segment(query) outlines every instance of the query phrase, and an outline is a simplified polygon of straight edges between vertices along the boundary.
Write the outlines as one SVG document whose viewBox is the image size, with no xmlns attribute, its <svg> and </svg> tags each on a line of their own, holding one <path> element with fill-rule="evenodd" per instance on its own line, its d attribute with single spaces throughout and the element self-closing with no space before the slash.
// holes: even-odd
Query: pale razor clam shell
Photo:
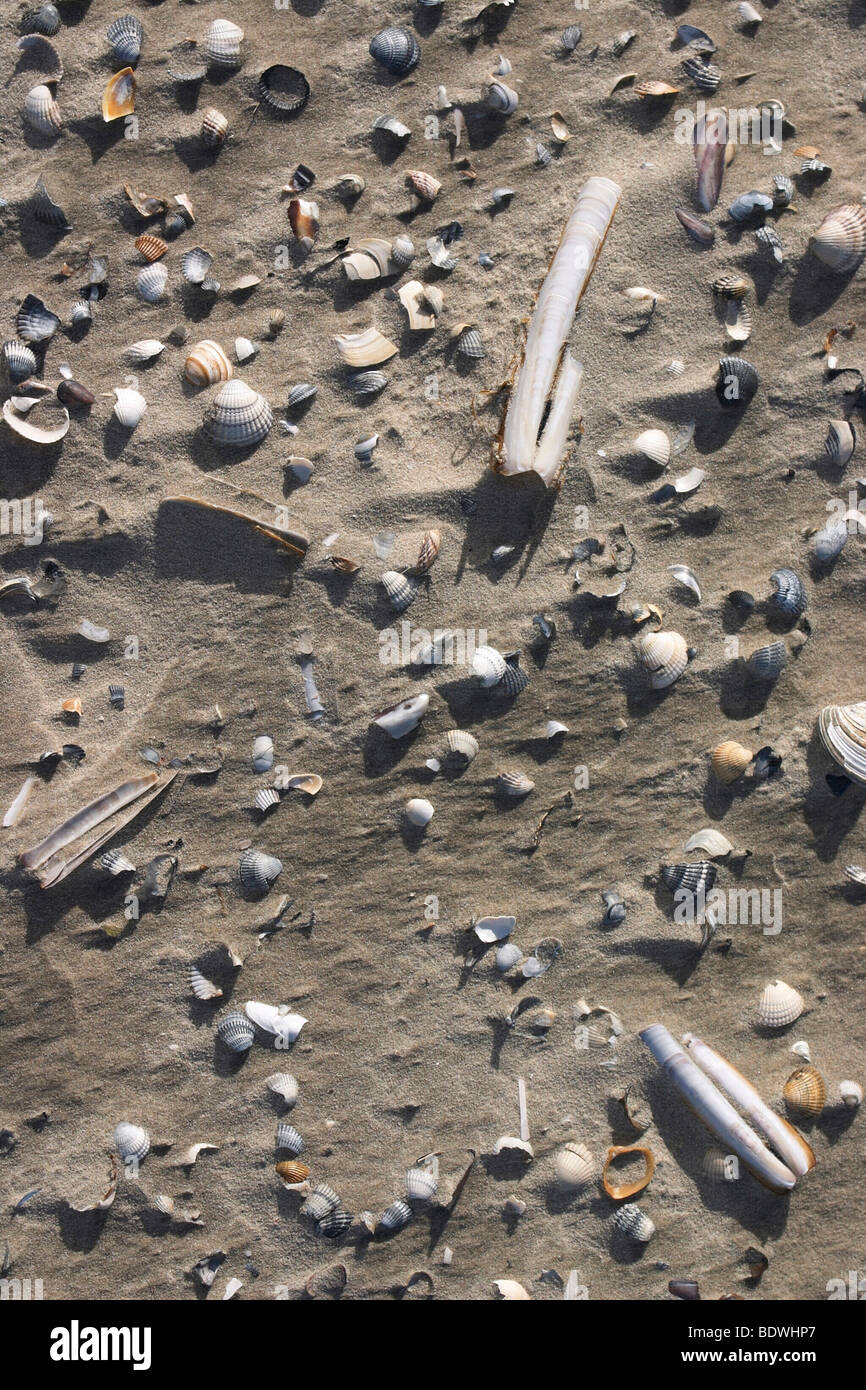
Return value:
<svg viewBox="0 0 866 1390">
<path fill-rule="evenodd" d="M 59 826 L 37 845 L 19 856 L 22 867 L 28 870 L 36 870 L 59 851 L 143 794 L 158 782 L 158 774 L 154 772 L 127 781 L 87 805 Z"/>
</svg>

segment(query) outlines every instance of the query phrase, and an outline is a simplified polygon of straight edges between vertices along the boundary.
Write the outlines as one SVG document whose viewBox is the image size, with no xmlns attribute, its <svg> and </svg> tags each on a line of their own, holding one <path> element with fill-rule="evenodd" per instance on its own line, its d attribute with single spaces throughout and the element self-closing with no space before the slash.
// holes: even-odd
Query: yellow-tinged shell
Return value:
<svg viewBox="0 0 866 1390">
<path fill-rule="evenodd" d="M 184 378 L 193 386 L 205 386 L 233 377 L 233 366 L 220 344 L 213 340 L 203 340 L 194 346 L 185 361 L 183 372 Z"/>
<path fill-rule="evenodd" d="M 111 77 L 103 92 L 102 105 L 103 121 L 108 122 L 133 113 L 136 85 L 135 73 L 131 67 L 126 67 Z"/>
<path fill-rule="evenodd" d="M 135 239 L 135 249 L 149 262 L 155 262 L 167 253 L 168 245 L 163 239 L 151 234 L 143 234 Z"/>
<path fill-rule="evenodd" d="M 275 1165 L 275 1171 L 286 1184 L 295 1185 L 304 1182 L 309 1176 L 311 1171 L 308 1165 L 299 1160 L 295 1159 L 289 1161 L 281 1162 Z"/>
<path fill-rule="evenodd" d="M 441 545 L 441 533 L 435 529 L 431 529 L 425 534 L 415 566 L 416 573 L 425 573 L 430 569 L 438 556 Z"/>
<path fill-rule="evenodd" d="M 628 1198 L 642 1191 L 652 1179 L 655 1167 L 654 1155 L 648 1147 L 639 1145 L 630 1146 L 611 1146 L 606 1153 L 602 1175 L 602 1181 L 608 1195 L 617 1200 Z M 609 1172 L 613 1164 L 621 1155 L 638 1154 L 644 1158 L 644 1172 L 638 1179 L 618 1184 L 610 1180 Z"/>
<path fill-rule="evenodd" d="M 824 1078 L 813 1065 L 805 1065 L 796 1069 L 788 1079 L 783 1088 L 783 1095 L 787 1109 L 796 1116 L 815 1118 L 823 1111 L 827 1098 L 827 1088 Z"/>
<path fill-rule="evenodd" d="M 643 634 L 637 641 L 637 652 L 640 663 L 651 673 L 651 684 L 653 689 L 663 689 L 673 684 L 685 670 L 688 664 L 688 653 L 687 644 L 681 634 L 673 631 L 654 631 Z"/>
<path fill-rule="evenodd" d="M 556 1154 L 555 1169 L 557 1180 L 564 1189 L 575 1189 L 583 1186 L 591 1181 L 595 1174 L 595 1164 L 589 1151 L 585 1146 L 578 1143 L 568 1143 Z"/>
<path fill-rule="evenodd" d="M 713 752 L 711 759 L 712 770 L 719 781 L 726 785 L 730 785 L 743 775 L 753 758 L 752 752 L 736 741 L 730 740 L 719 744 Z"/>
</svg>

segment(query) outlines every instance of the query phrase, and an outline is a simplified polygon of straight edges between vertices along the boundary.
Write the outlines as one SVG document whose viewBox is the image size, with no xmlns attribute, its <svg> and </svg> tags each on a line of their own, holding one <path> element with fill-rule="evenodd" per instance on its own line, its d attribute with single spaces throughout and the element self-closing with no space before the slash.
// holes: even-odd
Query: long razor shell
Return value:
<svg viewBox="0 0 866 1390">
<path fill-rule="evenodd" d="M 545 439 L 538 445 L 538 435 L 548 398 L 563 359 L 563 350 L 576 311 L 606 237 L 622 191 L 618 185 L 605 177 L 591 177 L 582 189 L 538 297 L 528 333 L 524 357 L 507 410 L 500 458 L 494 466 L 507 475 L 534 470 L 538 453 L 546 473 L 555 473 Z M 565 363 L 566 383 L 554 404 L 556 412 L 555 435 L 564 439 L 562 416 L 569 396 L 572 402 L 576 389 L 572 368 Z"/>
<path fill-rule="evenodd" d="M 710 211 L 716 206 L 720 194 L 725 165 L 727 114 L 723 107 L 714 110 L 695 127 L 695 157 L 697 176 L 696 202 L 699 209 L 704 212 Z"/>
<path fill-rule="evenodd" d="M 682 1041 L 689 1054 L 706 1074 L 729 1096 L 798 1176 L 803 1176 L 814 1166 L 815 1157 L 811 1148 L 790 1124 L 766 1105 L 755 1088 L 733 1065 L 694 1035 L 684 1034 Z"/>
<path fill-rule="evenodd" d="M 790 1191 L 796 1184 L 796 1174 L 770 1152 L 732 1105 L 716 1088 L 712 1081 L 683 1050 L 663 1024 L 655 1024 L 641 1031 L 640 1036 L 681 1095 L 714 1136 L 731 1152 L 737 1155 L 755 1176 L 771 1190 L 779 1193 Z"/>
<path fill-rule="evenodd" d="M 36 870 L 63 848 L 75 841 L 113 814 L 140 796 L 158 781 L 158 774 L 154 772 L 127 781 L 90 803 L 64 822 L 37 845 L 19 856 L 19 862 L 26 870 Z"/>
<path fill-rule="evenodd" d="M 59 854 L 52 857 L 39 871 L 37 876 L 43 889 L 50 887 L 62 881 L 101 850 L 106 844 L 135 820 L 154 800 L 163 795 L 178 775 L 178 770 L 173 770 L 162 784 L 153 786 L 128 813 L 102 833 L 86 842 L 68 859 Z"/>
<path fill-rule="evenodd" d="M 583 365 L 575 361 L 566 348 L 563 358 L 549 414 L 541 440 L 536 451 L 533 467 L 548 487 L 554 482 L 559 470 L 575 404 L 583 376 Z"/>
</svg>

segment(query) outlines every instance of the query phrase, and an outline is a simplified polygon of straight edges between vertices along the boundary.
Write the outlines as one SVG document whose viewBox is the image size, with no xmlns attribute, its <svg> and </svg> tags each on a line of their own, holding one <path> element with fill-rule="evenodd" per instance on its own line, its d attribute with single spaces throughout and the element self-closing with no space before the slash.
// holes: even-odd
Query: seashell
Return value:
<svg viewBox="0 0 866 1390">
<path fill-rule="evenodd" d="M 788 207 L 795 193 L 795 187 L 792 179 L 785 175 L 775 174 L 773 180 L 774 189 L 773 194 L 773 202 L 775 207 Z"/>
<path fill-rule="evenodd" d="M 62 79 L 64 71 L 62 62 L 54 47 L 47 38 L 36 34 L 26 34 L 17 40 L 17 50 L 29 58 L 31 67 L 44 73 L 46 81 L 58 82 Z"/>
<path fill-rule="evenodd" d="M 200 137 L 204 145 L 208 148 L 214 149 L 220 147 L 224 141 L 228 132 L 228 120 L 218 109 L 211 107 L 204 112 L 200 129 Z"/>
<path fill-rule="evenodd" d="M 800 1017 L 805 1007 L 804 1000 L 797 990 L 780 980 L 775 980 L 765 987 L 758 1008 L 758 1023 L 767 1028 L 779 1028 L 786 1027 Z"/>
<path fill-rule="evenodd" d="M 415 729 L 427 710 L 430 697 L 426 692 L 422 692 L 387 709 L 374 719 L 374 723 L 388 733 L 391 738 L 400 740 Z"/>
<path fill-rule="evenodd" d="M 436 1195 L 438 1184 L 433 1172 L 429 1168 L 422 1166 L 416 1166 L 407 1170 L 406 1179 L 406 1189 L 408 1201 L 431 1202 Z"/>
<path fill-rule="evenodd" d="M 444 737 L 444 758 L 458 762 L 462 761 L 466 765 L 472 762 L 477 755 L 479 747 L 478 741 L 468 732 L 454 729 L 446 733 Z"/>
<path fill-rule="evenodd" d="M 391 245 L 389 272 L 401 272 L 409 267 L 414 257 L 414 245 L 408 236 L 402 235 L 394 239 Z"/>
<path fill-rule="evenodd" d="M 219 390 L 206 414 L 203 425 L 206 435 L 217 445 L 230 447 L 247 448 L 261 441 L 267 434 L 273 423 L 273 411 L 264 397 L 238 378 L 232 378 Z"/>
<path fill-rule="evenodd" d="M 516 925 L 516 920 L 513 916 L 503 915 L 494 917 L 483 917 L 475 921 L 473 929 L 479 940 L 486 944 L 506 939 L 513 932 Z"/>
<path fill-rule="evenodd" d="M 550 119 L 552 133 L 555 140 L 561 144 L 567 143 L 571 139 L 571 134 L 560 112 L 553 112 Z"/>
<path fill-rule="evenodd" d="M 346 199 L 353 199 L 359 197 L 364 191 L 366 187 L 366 182 L 362 176 L 350 172 L 339 177 L 335 186 L 339 197 Z"/>
<path fill-rule="evenodd" d="M 552 161 L 552 153 L 542 143 L 536 143 L 535 148 L 535 163 L 537 167 L 543 168 L 548 166 Z"/>
<path fill-rule="evenodd" d="M 321 1220 L 340 1205 L 340 1197 L 327 1183 L 319 1182 L 308 1195 L 299 1210 L 301 1215 L 316 1221 Z"/>
<path fill-rule="evenodd" d="M 821 739 L 828 753 L 844 770 L 848 776 L 862 783 L 866 783 L 866 701 L 849 705 L 824 707 L 820 714 L 818 724 Z"/>
<path fill-rule="evenodd" d="M 366 465 L 371 464 L 374 451 L 378 445 L 379 441 L 379 435 L 375 434 L 357 442 L 354 448 L 354 453 L 356 458 L 360 462 Z"/>
<path fill-rule="evenodd" d="M 812 1065 L 806 1065 L 797 1068 L 788 1079 L 783 1088 L 783 1097 L 789 1113 L 807 1119 L 816 1119 L 826 1106 L 827 1094 L 826 1082 L 818 1070 Z"/>
<path fill-rule="evenodd" d="M 582 34 L 580 25 L 572 25 L 565 29 L 560 37 L 560 42 L 562 47 L 565 52 L 570 53 L 574 51 L 581 40 Z"/>
<path fill-rule="evenodd" d="M 759 647 L 753 651 L 747 660 L 746 665 L 751 674 L 759 680 L 770 681 L 776 680 L 787 663 L 787 650 L 783 641 L 779 640 Z"/>
<path fill-rule="evenodd" d="M 320 791 L 323 785 L 323 779 L 320 775 L 311 773 L 292 774 L 287 780 L 287 790 L 295 790 L 314 798 Z"/>
<path fill-rule="evenodd" d="M 824 447 L 827 455 L 834 464 L 844 466 L 851 459 L 856 443 L 856 436 L 852 425 L 847 420 L 832 420 L 828 427 L 828 432 Z"/>
<path fill-rule="evenodd" d="M 611 1219 L 611 1225 L 618 1232 L 640 1243 L 648 1243 L 654 1234 L 656 1229 L 654 1224 L 651 1220 L 636 1204 L 626 1203 L 615 1212 Z"/>
<path fill-rule="evenodd" d="M 755 231 L 755 239 L 759 247 L 771 250 L 774 257 L 778 264 L 783 264 L 784 258 L 781 239 L 775 229 L 769 226 L 764 226 Z"/>
<path fill-rule="evenodd" d="M 199 1000 L 206 1001 L 223 996 L 223 991 L 206 978 L 197 968 L 192 967 L 189 972 L 189 983 L 191 991 Z"/>
<path fill-rule="evenodd" d="M 482 687 L 489 688 L 497 684 L 505 674 L 507 664 L 505 658 L 495 648 L 488 646 L 479 646 L 474 653 L 472 660 L 472 671 L 479 679 Z"/>
<path fill-rule="evenodd" d="M 421 52 L 420 46 L 414 35 L 407 29 L 397 26 L 389 26 L 374 36 L 369 45 L 369 53 L 376 62 L 393 74 L 403 76 L 412 70 L 420 60 Z"/>
<path fill-rule="evenodd" d="M 762 24 L 762 16 L 748 0 L 740 0 L 737 6 L 737 13 L 741 26 L 746 28 Z"/>
<path fill-rule="evenodd" d="M 298 1097 L 298 1082 L 292 1074 L 286 1073 L 276 1073 L 266 1078 L 266 1084 L 269 1090 L 278 1095 L 288 1107 L 294 1106 Z"/>
<path fill-rule="evenodd" d="M 22 25 L 25 34 L 38 34 L 50 37 L 58 33 L 61 26 L 61 19 L 60 12 L 54 4 L 45 3 L 29 11 L 23 16 Z"/>
<path fill-rule="evenodd" d="M 578 1143 L 567 1143 L 558 1152 L 555 1159 L 555 1171 L 557 1180 L 562 1187 L 568 1190 L 575 1190 L 589 1183 L 595 1175 L 595 1164 L 589 1151 L 585 1146 Z"/>
<path fill-rule="evenodd" d="M 317 1225 L 318 1233 L 329 1238 L 336 1239 L 344 1235 L 351 1225 L 354 1219 L 351 1214 L 340 1207 L 329 1212 Z"/>
<path fill-rule="evenodd" d="M 35 189 L 29 204 L 33 217 L 40 222 L 58 229 L 70 230 L 68 221 L 61 207 L 53 201 L 48 192 L 41 174 L 37 180 Z"/>
<path fill-rule="evenodd" d="M 733 847 L 730 841 L 719 831 L 711 827 L 707 827 L 694 834 L 684 846 L 684 852 L 689 853 L 700 851 L 707 853 L 711 858 L 723 858 L 732 852 Z"/>
<path fill-rule="evenodd" d="M 569 732 L 569 727 L 560 721 L 552 719 L 547 721 L 544 732 L 545 737 L 549 740 L 553 740 L 559 736 Z"/>
<path fill-rule="evenodd" d="M 276 790 L 269 788 L 265 789 L 260 789 L 256 794 L 254 800 L 255 809 L 261 812 L 265 812 L 280 802 L 280 795 Z"/>
<path fill-rule="evenodd" d="M 230 1050 L 236 1053 L 242 1053 L 247 1051 L 251 1048 L 255 1035 L 254 1026 L 246 1016 L 240 1011 L 234 1011 L 227 1015 L 217 1024 L 216 1031 L 218 1037 Z"/>
<path fill-rule="evenodd" d="M 186 40 L 174 46 L 170 51 L 171 56 L 167 74 L 175 81 L 182 84 L 201 82 L 207 73 L 207 58 L 194 40 Z"/>
<path fill-rule="evenodd" d="M 106 36 L 115 60 L 121 64 L 127 65 L 134 64 L 140 56 L 143 33 L 142 25 L 136 17 L 131 15 L 125 15 L 112 22 Z"/>
<path fill-rule="evenodd" d="M 13 385 L 25 380 L 37 371 L 37 360 L 36 356 L 26 343 L 18 339 L 12 339 L 3 344 L 3 352 L 7 375 L 9 380 Z"/>
<path fill-rule="evenodd" d="M 108 629 L 98 626 L 87 619 L 82 619 L 77 631 L 82 636 L 87 640 L 101 644 L 110 640 L 110 634 Z"/>
<path fill-rule="evenodd" d="M 503 82 L 494 79 L 487 86 L 484 93 L 484 99 L 488 108 L 498 113 L 506 115 L 513 113 L 518 107 L 518 94 Z"/>
<path fill-rule="evenodd" d="M 728 339 L 733 342 L 746 342 L 750 336 L 752 329 L 752 318 L 751 313 L 747 306 L 740 301 L 731 300 L 727 306 L 725 314 L 725 329 Z"/>
<path fill-rule="evenodd" d="M 757 212 L 765 213 L 771 211 L 773 207 L 773 199 L 767 195 L 753 190 L 738 197 L 728 208 L 728 214 L 738 222 L 745 222 Z"/>
<path fill-rule="evenodd" d="M 499 1295 L 505 1301 L 531 1301 L 531 1295 L 522 1284 L 515 1280 L 507 1279 L 498 1279 L 493 1281 Z"/>
<path fill-rule="evenodd" d="M 44 342 L 50 339 L 60 326 L 60 320 L 36 295 L 28 294 L 20 305 L 16 318 L 16 327 L 19 337 L 27 342 Z"/>
<path fill-rule="evenodd" d="M 234 348 L 236 360 L 240 364 L 250 360 L 255 356 L 259 349 L 259 345 L 244 337 L 237 337 L 234 341 Z"/>
<path fill-rule="evenodd" d="M 253 744 L 252 757 L 253 770 L 257 773 L 264 773 L 272 767 L 274 759 L 274 746 L 273 741 L 269 736 L 261 735 L 256 737 Z"/>
<path fill-rule="evenodd" d="M 522 958 L 522 951 L 513 943 L 507 942 L 498 948 L 495 957 L 497 969 L 504 974 L 513 968 Z"/>
<path fill-rule="evenodd" d="M 136 286 L 139 295 L 148 303 L 157 303 L 163 296 L 168 278 L 168 272 L 165 266 L 159 262 L 145 267 L 138 274 Z"/>
<path fill-rule="evenodd" d="M 728 1182 L 737 1180 L 739 1171 L 737 1161 L 731 1162 L 732 1156 L 727 1154 L 720 1148 L 716 1146 L 710 1146 L 705 1152 L 702 1162 L 702 1171 L 707 1178 L 715 1182 Z"/>
<path fill-rule="evenodd" d="M 836 514 L 827 522 L 826 526 L 815 533 L 814 540 L 814 548 L 816 559 L 821 563 L 828 563 L 839 555 L 847 542 L 849 534 L 848 524 L 850 519 L 856 515 L 859 529 L 859 514 L 848 512 L 843 515 Z"/>
<path fill-rule="evenodd" d="M 710 93 L 715 92 L 720 84 L 722 74 L 718 67 L 704 61 L 699 57 L 695 56 L 684 60 L 681 65 L 683 70 L 699 90 Z"/>
<path fill-rule="evenodd" d="M 421 170 L 408 170 L 405 175 L 406 181 L 422 201 L 433 203 L 441 189 L 441 183 L 431 175 Z"/>
<path fill-rule="evenodd" d="M 668 566 L 668 572 L 672 573 L 675 579 L 693 592 L 700 603 L 702 595 L 697 578 L 689 567 L 677 564 Z"/>
<path fill-rule="evenodd" d="M 168 244 L 161 238 L 151 234 L 144 234 L 135 239 L 135 249 L 150 263 L 156 262 L 168 252 Z"/>
<path fill-rule="evenodd" d="M 290 1186 L 296 1186 L 306 1181 L 310 1174 L 311 1170 L 307 1164 L 296 1159 L 278 1163 L 274 1166 L 276 1172 L 283 1182 Z"/>
<path fill-rule="evenodd" d="M 386 591 L 391 606 L 398 612 L 405 610 L 414 601 L 418 591 L 418 585 L 399 572 L 390 570 L 383 573 L 381 581 Z"/>
<path fill-rule="evenodd" d="M 652 462 L 661 468 L 666 468 L 670 462 L 671 454 L 671 443 L 669 437 L 662 429 L 648 429 L 640 434 L 634 441 L 634 448 Z"/>
<path fill-rule="evenodd" d="M 405 813 L 406 817 L 412 825 L 420 828 L 426 826 L 432 818 L 434 813 L 434 808 L 428 800 L 421 798 L 413 798 L 405 805 Z"/>
<path fill-rule="evenodd" d="M 736 741 L 731 740 L 724 742 L 717 746 L 713 752 L 711 760 L 712 770 L 719 781 L 726 785 L 730 785 L 745 773 L 754 756 L 752 752 Z"/>
<path fill-rule="evenodd" d="M 605 905 L 605 910 L 602 923 L 609 926 L 619 925 L 625 920 L 627 912 L 627 905 L 617 892 L 607 891 L 602 894 L 602 898 Z"/>
<path fill-rule="evenodd" d="M 262 1030 L 271 1034 L 287 1047 L 296 1041 L 308 1020 L 302 1015 L 290 1012 L 283 1006 L 274 1006 L 257 1001 L 246 1001 L 245 1008 L 246 1016 Z M 279 861 L 271 859 L 270 864 L 278 864 Z"/>
<path fill-rule="evenodd" d="M 283 64 L 276 64 L 267 68 L 261 75 L 258 82 L 258 90 L 260 99 L 267 107 L 281 115 L 293 115 L 303 110 L 309 100 L 311 89 L 305 76 L 299 69 Z"/>
<path fill-rule="evenodd" d="M 648 1147 L 639 1145 L 612 1146 L 607 1150 L 602 1173 L 602 1181 L 606 1192 L 615 1200 L 631 1197 L 644 1189 L 652 1179 L 655 1168 L 655 1161 L 653 1153 Z M 644 1171 L 639 1178 L 620 1184 L 610 1181 L 608 1175 L 615 1160 L 625 1154 L 638 1154 L 644 1159 Z"/>
<path fill-rule="evenodd" d="M 380 1218 L 379 1227 L 389 1233 L 393 1233 L 405 1227 L 412 1218 L 412 1211 L 406 1202 L 401 1199 L 396 1199 L 386 1210 Z"/>
<path fill-rule="evenodd" d="M 847 865 L 845 868 L 846 877 L 861 887 L 866 887 L 866 870 L 854 865 Z"/>
<path fill-rule="evenodd" d="M 100 867 L 113 876 L 118 876 L 124 873 L 131 873 L 136 871 L 136 867 L 118 848 L 106 852 L 99 860 Z"/>
<path fill-rule="evenodd" d="M 49 86 L 41 84 L 30 89 L 25 99 L 24 106 L 25 119 L 32 128 L 41 134 L 55 135 L 63 128 L 59 108 L 54 95 Z"/>
<path fill-rule="evenodd" d="M 723 406 L 747 405 L 753 397 L 758 387 L 759 381 L 757 370 L 743 358 L 726 355 L 719 360 L 719 380 L 717 392 L 720 402 Z"/>
<path fill-rule="evenodd" d="M 115 401 L 114 414 L 119 423 L 126 429 L 134 429 L 142 418 L 147 408 L 147 402 L 139 391 L 129 388 L 114 388 Z"/>
<path fill-rule="evenodd" d="M 791 569 L 783 568 L 775 571 L 771 574 L 770 579 L 776 590 L 770 600 L 785 616 L 797 618 L 803 614 L 808 606 L 808 600 L 802 579 Z"/>
<path fill-rule="evenodd" d="M 502 209 L 508 205 L 515 192 L 511 187 L 502 186 L 494 189 L 491 194 L 491 203 L 498 209 Z"/>
<path fill-rule="evenodd" d="M 136 87 L 136 79 L 132 67 L 126 66 L 110 78 L 104 90 L 102 100 L 102 116 L 106 123 L 133 113 Z"/>
<path fill-rule="evenodd" d="M 636 31 L 624 30 L 619 33 L 613 41 L 612 46 L 612 51 L 614 56 L 620 56 L 637 36 Z"/>
<path fill-rule="evenodd" d="M 709 860 L 692 863 L 662 865 L 660 869 L 660 878 L 671 894 L 686 893 L 705 896 L 713 888 L 717 875 L 716 867 Z"/>
<path fill-rule="evenodd" d="M 736 274 L 723 273 L 715 277 L 711 285 L 713 292 L 721 297 L 731 299 L 741 299 L 748 293 L 750 286 L 748 281 Z"/>
<path fill-rule="evenodd" d="M 213 255 L 201 247 L 194 247 L 185 252 L 181 259 L 181 269 L 184 277 L 189 283 L 200 285 L 204 281 L 213 262 Z"/>
<path fill-rule="evenodd" d="M 142 1161 L 150 1149 L 150 1137 L 145 1129 L 129 1122 L 124 1121 L 117 1124 L 114 1130 L 113 1141 L 115 1150 L 124 1163 L 138 1163 Z"/>
<path fill-rule="evenodd" d="M 685 640 L 679 633 L 671 631 L 645 632 L 637 641 L 637 652 L 640 663 L 651 673 L 651 687 L 656 690 L 665 688 L 673 684 L 684 672 L 688 664 L 688 650 Z"/>
<path fill-rule="evenodd" d="M 441 544 L 441 536 L 439 530 L 431 529 L 425 534 L 414 569 L 415 573 L 420 574 L 428 572 L 438 556 Z"/>
<path fill-rule="evenodd" d="M 291 199 L 288 206 L 288 218 L 295 238 L 308 250 L 312 247 L 319 230 L 319 208 L 317 202 L 296 197 Z"/>
<path fill-rule="evenodd" d="M 470 360 L 480 360 L 486 356 L 486 352 L 479 330 L 473 325 L 464 325 L 457 336 L 456 345 L 456 351 Z"/>
<path fill-rule="evenodd" d="M 415 331 L 427 331 L 435 328 L 438 315 L 441 313 L 444 301 L 442 293 L 433 285 L 425 285 L 418 281 L 412 280 L 401 286 L 397 293 L 401 303 L 407 311 L 409 328 Z"/>
<path fill-rule="evenodd" d="M 432 264 L 438 268 L 449 272 L 457 266 L 457 258 L 451 255 L 443 240 L 438 235 L 428 239 L 426 245 Z"/>
<path fill-rule="evenodd" d="M 635 83 L 633 90 L 639 99 L 654 98 L 666 98 L 678 93 L 680 89 L 665 81 L 650 79 L 645 79 Z"/>
<path fill-rule="evenodd" d="M 393 357 L 400 349 L 373 327 L 358 333 L 335 335 L 334 339 L 343 362 L 350 367 L 364 367 L 377 365 Z"/>
<path fill-rule="evenodd" d="M 281 1121 L 277 1126 L 276 1137 L 276 1148 L 287 1151 L 296 1157 L 304 1150 L 304 1141 L 298 1130 L 294 1126 Z"/>
<path fill-rule="evenodd" d="M 858 1082 L 849 1080 L 844 1080 L 839 1082 L 839 1093 L 843 1103 L 847 1108 L 856 1109 L 862 1103 L 863 1097 L 863 1088 Z"/>
<path fill-rule="evenodd" d="M 353 374 L 349 379 L 348 384 L 355 394 L 361 397 L 374 395 L 381 391 L 388 384 L 388 377 L 381 371 L 361 371 Z"/>
<path fill-rule="evenodd" d="M 515 799 L 524 797 L 534 790 L 535 783 L 524 774 L 518 771 L 513 771 L 499 774 L 496 781 L 496 790 L 499 795 Z"/>
<path fill-rule="evenodd" d="M 529 684 L 529 676 L 520 666 L 519 662 L 520 652 L 510 654 L 505 657 L 506 668 L 501 679 L 497 684 L 497 690 L 507 697 L 513 698 L 520 694 Z"/>
<path fill-rule="evenodd" d="M 410 128 L 393 116 L 379 116 L 373 122 L 372 129 L 384 131 L 396 141 L 404 141 L 411 136 Z"/>
<path fill-rule="evenodd" d="M 676 217 L 692 238 L 703 245 L 712 245 L 715 239 L 715 231 L 710 225 L 684 208 L 675 208 Z"/>
<path fill-rule="evenodd" d="M 809 248 L 820 261 L 836 272 L 845 273 L 857 266 L 866 252 L 866 206 L 859 204 L 845 204 L 835 209 L 827 215 L 809 241 Z"/>
<path fill-rule="evenodd" d="M 282 871 L 283 866 L 280 860 L 253 848 L 249 848 L 243 852 L 240 859 L 239 873 L 244 890 L 261 897 L 268 892 L 272 884 Z"/>
<path fill-rule="evenodd" d="M 71 323 L 74 325 L 92 320 L 92 308 L 90 302 L 86 300 L 78 300 L 72 307 L 70 314 Z"/>
<path fill-rule="evenodd" d="M 229 20 L 217 19 L 212 22 L 207 31 L 205 45 L 208 60 L 212 66 L 224 69 L 231 69 L 241 66 L 240 46 L 244 38 L 244 30 Z"/>
<path fill-rule="evenodd" d="M 191 384 L 197 386 L 210 385 L 222 380 L 229 380 L 233 375 L 233 366 L 221 345 L 213 340 L 203 340 L 192 348 L 184 363 L 183 376 Z"/>
</svg>

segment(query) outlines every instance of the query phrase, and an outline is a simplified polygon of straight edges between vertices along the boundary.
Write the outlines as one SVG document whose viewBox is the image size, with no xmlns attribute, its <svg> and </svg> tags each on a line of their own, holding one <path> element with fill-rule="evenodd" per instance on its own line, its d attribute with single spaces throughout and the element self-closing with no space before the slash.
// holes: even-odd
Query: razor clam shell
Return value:
<svg viewBox="0 0 866 1390">
<path fill-rule="evenodd" d="M 420 60 L 421 50 L 416 37 L 408 30 L 399 26 L 389 26 L 374 36 L 369 45 L 370 56 L 379 64 L 394 75 L 403 76 L 412 70 Z"/>
<path fill-rule="evenodd" d="M 112 76 L 104 88 L 102 99 L 102 119 L 107 123 L 126 116 L 134 111 L 135 92 L 137 84 L 133 68 L 126 66 Z"/>
<path fill-rule="evenodd" d="M 62 871 L 58 877 L 48 869 L 51 862 L 63 849 L 79 840 L 91 830 L 147 792 L 160 790 L 158 773 L 153 772 L 121 783 L 111 791 L 91 802 L 61 824 L 37 845 L 19 856 L 19 862 L 26 871 L 37 873 L 42 868 L 43 887 L 67 875 Z M 88 850 L 93 854 L 107 838 L 118 832 L 122 825 L 110 831 L 108 835 L 99 837 Z M 82 861 L 80 851 L 71 859 L 68 873 Z"/>
<path fill-rule="evenodd" d="M 719 138 L 719 125 L 726 120 L 726 112 L 721 107 L 718 112 L 712 111 L 702 126 L 698 123 L 695 128 L 695 158 L 697 178 L 696 203 L 700 211 L 709 213 L 716 205 L 720 195 L 725 167 L 726 140 Z M 698 139 L 699 132 L 710 137 L 703 141 Z"/>
<path fill-rule="evenodd" d="M 713 244 L 715 239 L 715 231 L 710 225 L 684 208 L 680 207 L 675 209 L 675 215 L 685 229 L 693 239 L 704 245 L 709 246 Z"/>
</svg>

